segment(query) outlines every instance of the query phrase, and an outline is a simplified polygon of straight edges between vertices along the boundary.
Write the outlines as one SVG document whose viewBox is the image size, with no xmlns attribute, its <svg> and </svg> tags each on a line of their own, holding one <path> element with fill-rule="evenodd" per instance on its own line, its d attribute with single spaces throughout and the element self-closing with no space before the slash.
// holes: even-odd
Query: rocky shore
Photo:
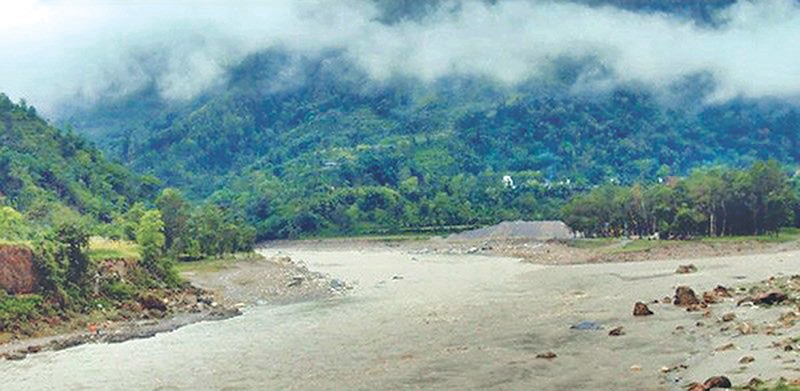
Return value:
<svg viewBox="0 0 800 391">
<path fill-rule="evenodd" d="M 270 304 L 286 304 L 327 298 L 350 289 L 347 283 L 310 270 L 304 265 L 284 256 L 268 258 L 255 254 L 243 260 L 230 260 L 204 268 L 202 263 L 181 274 L 191 285 L 184 289 L 142 295 L 137 301 L 120 310 L 120 320 L 99 322 L 78 322 L 70 331 L 50 336 L 14 340 L 0 345 L 0 359 L 21 360 L 31 354 L 47 351 L 55 351 L 89 343 L 119 343 L 134 339 L 146 338 L 198 322 L 222 320 L 240 315 L 242 309 L 248 306 Z"/>
</svg>

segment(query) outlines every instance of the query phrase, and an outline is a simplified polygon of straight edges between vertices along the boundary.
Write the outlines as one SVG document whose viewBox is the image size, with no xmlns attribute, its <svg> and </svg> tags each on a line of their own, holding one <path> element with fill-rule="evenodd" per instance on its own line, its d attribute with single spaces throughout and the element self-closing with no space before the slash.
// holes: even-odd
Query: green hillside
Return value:
<svg viewBox="0 0 800 391">
<path fill-rule="evenodd" d="M 667 103 L 662 94 L 632 85 L 589 95 L 569 91 L 583 64 L 566 62 L 543 78 L 511 89 L 485 80 L 457 76 L 427 85 L 403 79 L 377 83 L 355 69 L 337 52 L 322 59 L 289 60 L 285 53 L 267 52 L 252 56 L 232 70 L 228 86 L 185 103 L 160 103 L 149 89 L 125 100 L 110 102 L 73 115 L 69 120 L 79 129 L 106 129 L 101 135 L 87 130 L 101 146 L 138 172 L 156 176 L 197 200 L 208 198 L 242 209 L 257 227 L 262 238 L 317 234 L 388 232 L 490 223 L 505 219 L 555 218 L 562 203 L 573 194 L 603 183 L 655 182 L 662 177 L 687 174 L 692 168 L 712 164 L 746 167 L 758 160 L 775 159 L 792 167 L 798 160 L 798 111 L 788 103 L 737 101 L 709 106 L 692 97 L 701 93 L 704 84 L 687 79 L 688 92 L 672 95 Z M 302 80 L 284 80 L 289 71 Z M 507 175 L 515 184 L 502 182 Z"/>
</svg>

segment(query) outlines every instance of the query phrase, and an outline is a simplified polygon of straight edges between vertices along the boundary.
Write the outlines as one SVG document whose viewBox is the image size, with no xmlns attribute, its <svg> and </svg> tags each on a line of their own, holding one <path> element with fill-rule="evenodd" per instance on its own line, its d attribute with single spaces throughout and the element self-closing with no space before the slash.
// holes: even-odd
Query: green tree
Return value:
<svg viewBox="0 0 800 391">
<path fill-rule="evenodd" d="M 188 222 L 190 217 L 191 209 L 190 205 L 178 190 L 171 188 L 167 188 L 162 191 L 155 203 L 162 215 L 164 224 L 165 248 L 174 253 L 179 253 L 185 251 L 188 246 Z"/>
<path fill-rule="evenodd" d="M 136 239 L 141 248 L 142 264 L 145 268 L 153 274 L 159 276 L 163 276 L 163 271 L 159 264 L 159 260 L 163 255 L 165 243 L 164 224 L 162 217 L 161 212 L 157 210 L 150 210 L 143 214 L 136 232 Z"/>
<path fill-rule="evenodd" d="M 26 238 L 29 231 L 25 223 L 23 215 L 11 207 L 5 206 L 0 208 L 0 239 L 4 240 L 13 241 L 20 240 Z"/>
</svg>

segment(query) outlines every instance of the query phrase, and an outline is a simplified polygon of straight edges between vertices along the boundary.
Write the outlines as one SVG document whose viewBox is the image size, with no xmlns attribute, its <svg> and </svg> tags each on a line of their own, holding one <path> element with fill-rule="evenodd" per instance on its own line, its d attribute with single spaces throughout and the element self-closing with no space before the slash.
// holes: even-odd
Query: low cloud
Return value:
<svg viewBox="0 0 800 391">
<path fill-rule="evenodd" d="M 123 95 L 153 84 L 165 99 L 184 100 L 225 83 L 227 71 L 251 53 L 276 48 L 308 56 L 336 48 L 371 77 L 379 81 L 401 76 L 428 82 L 453 74 L 482 76 L 510 85 L 538 77 L 559 58 L 594 58 L 605 72 L 580 78 L 581 89 L 618 83 L 639 83 L 664 89 L 692 75 L 711 75 L 713 87 L 705 98 L 714 103 L 737 97 L 794 99 L 800 95 L 800 51 L 796 42 L 800 34 L 800 5 L 790 0 L 741 1 L 718 12 L 715 23 L 700 25 L 688 19 L 661 13 L 638 13 L 611 7 L 590 7 L 573 3 L 511 0 L 494 2 L 450 1 L 420 17 L 387 25 L 373 2 L 352 0 L 272 1 L 129 2 L 45 0 L 18 0 L 0 12 L 0 89 L 15 98 L 23 97 L 48 112 L 66 98 L 92 100 Z"/>
</svg>

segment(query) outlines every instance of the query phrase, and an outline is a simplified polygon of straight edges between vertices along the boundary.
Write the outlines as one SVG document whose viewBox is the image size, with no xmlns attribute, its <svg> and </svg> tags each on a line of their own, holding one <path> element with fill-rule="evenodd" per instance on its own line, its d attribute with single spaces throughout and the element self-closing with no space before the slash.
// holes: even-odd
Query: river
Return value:
<svg viewBox="0 0 800 391">
<path fill-rule="evenodd" d="M 688 281 L 703 289 L 747 275 L 747 279 L 765 278 L 767 271 L 738 258 L 706 260 L 696 275 L 674 275 L 676 262 L 559 266 L 538 266 L 500 257 L 414 254 L 397 251 L 316 251 L 292 249 L 282 252 L 305 261 L 311 268 L 354 283 L 355 288 L 348 294 L 322 301 L 279 306 L 252 306 L 241 316 L 224 321 L 199 323 L 147 339 L 114 344 L 89 344 L 66 350 L 32 355 L 23 361 L 0 361 L 1 390 L 35 390 L 142 389 L 146 390 L 251 389 L 265 390 L 292 389 L 535 389 L 539 390 L 622 389 L 656 390 L 674 388 L 673 380 L 660 375 L 659 368 L 684 363 L 709 343 L 702 331 L 675 336 L 676 326 L 693 327 L 697 316 L 668 305 L 651 304 L 656 316 L 635 319 L 630 313 L 635 300 L 648 301 L 670 295 L 676 283 Z M 570 325 L 585 320 L 596 321 L 605 328 L 599 331 L 571 330 Z M 607 330 L 623 324 L 627 334 L 621 337 L 610 337 Z M 545 351 L 557 352 L 558 357 L 549 361 L 534 356 Z M 795 269 L 800 258 L 794 253 L 790 258 Z M 766 265 L 777 260 L 764 258 Z"/>
</svg>

